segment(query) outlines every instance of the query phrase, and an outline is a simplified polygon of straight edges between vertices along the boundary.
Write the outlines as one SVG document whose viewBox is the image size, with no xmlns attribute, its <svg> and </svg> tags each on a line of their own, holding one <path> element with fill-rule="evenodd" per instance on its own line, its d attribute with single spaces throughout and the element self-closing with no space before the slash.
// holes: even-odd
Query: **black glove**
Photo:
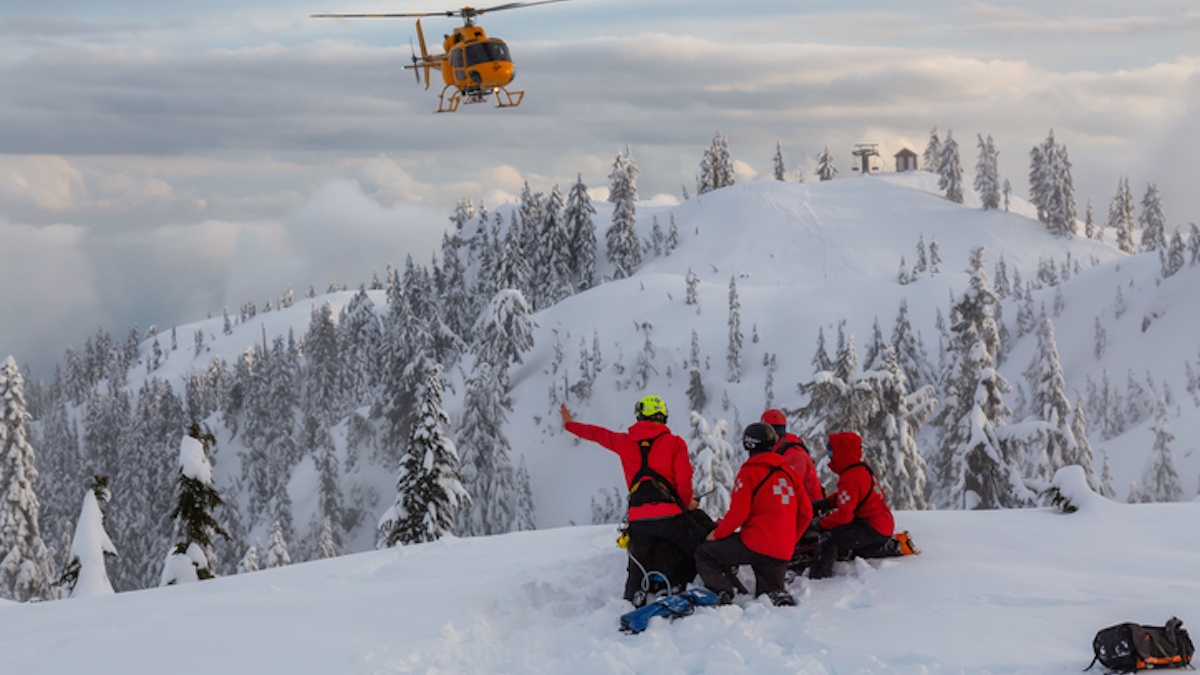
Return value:
<svg viewBox="0 0 1200 675">
<path fill-rule="evenodd" d="M 834 501 L 832 497 L 828 497 L 811 502 L 814 515 L 815 514 L 826 514 L 834 510 Z"/>
</svg>

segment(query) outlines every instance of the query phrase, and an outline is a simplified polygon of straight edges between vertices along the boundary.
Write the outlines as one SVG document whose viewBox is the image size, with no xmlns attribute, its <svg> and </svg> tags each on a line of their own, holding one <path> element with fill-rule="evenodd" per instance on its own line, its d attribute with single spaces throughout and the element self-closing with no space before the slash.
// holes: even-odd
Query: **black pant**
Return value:
<svg viewBox="0 0 1200 675">
<path fill-rule="evenodd" d="M 834 563 L 840 558 L 852 557 L 869 550 L 877 550 L 891 538 L 879 533 L 864 520 L 856 518 L 851 523 L 828 531 L 822 534 L 817 549 L 814 563 L 810 572 L 810 578 L 817 579 L 826 578 L 832 575 Z"/>
<path fill-rule="evenodd" d="M 643 589 L 643 580 L 647 590 L 651 589 L 650 580 L 645 578 L 646 574 L 657 572 L 665 575 L 672 590 L 682 590 L 696 575 L 694 556 L 696 548 L 707 533 L 703 533 L 682 514 L 668 518 L 636 520 L 629 522 L 629 529 L 627 578 L 624 596 L 625 600 L 633 600 L 635 592 Z"/>
<path fill-rule="evenodd" d="M 717 593 L 727 592 L 733 594 L 734 582 L 728 575 L 735 573 L 738 565 L 749 564 L 754 571 L 756 580 L 755 595 L 785 590 L 785 577 L 788 561 L 774 558 L 758 553 L 748 548 L 742 541 L 739 532 L 726 538 L 704 543 L 696 551 L 696 566 L 706 588 Z"/>
</svg>

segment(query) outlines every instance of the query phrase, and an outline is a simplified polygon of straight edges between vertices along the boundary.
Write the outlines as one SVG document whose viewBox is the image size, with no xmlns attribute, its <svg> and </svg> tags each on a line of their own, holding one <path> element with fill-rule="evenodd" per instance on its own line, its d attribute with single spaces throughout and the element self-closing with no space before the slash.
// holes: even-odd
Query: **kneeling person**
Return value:
<svg viewBox="0 0 1200 675">
<path fill-rule="evenodd" d="M 735 583 L 731 576 L 739 565 L 748 564 L 754 569 L 756 580 L 756 595 L 768 594 L 775 605 L 794 605 L 794 600 L 785 588 L 785 574 L 795 546 L 812 517 L 812 509 L 799 477 L 782 456 L 771 451 L 779 439 L 770 424 L 756 423 L 746 427 L 742 442 L 750 456 L 742 466 L 735 480 L 729 511 L 696 552 L 697 569 L 706 587 L 719 595 L 724 603 L 731 602 Z"/>
<path fill-rule="evenodd" d="M 817 579 L 831 577 L 837 559 L 873 553 L 890 542 L 894 531 L 894 520 L 880 482 L 868 465 L 863 462 L 862 438 L 854 432 L 840 432 L 829 435 L 831 458 L 829 468 L 839 476 L 837 492 L 826 500 L 833 512 L 820 520 L 821 537 L 816 554 L 816 560 L 810 572 L 810 578 Z"/>
</svg>

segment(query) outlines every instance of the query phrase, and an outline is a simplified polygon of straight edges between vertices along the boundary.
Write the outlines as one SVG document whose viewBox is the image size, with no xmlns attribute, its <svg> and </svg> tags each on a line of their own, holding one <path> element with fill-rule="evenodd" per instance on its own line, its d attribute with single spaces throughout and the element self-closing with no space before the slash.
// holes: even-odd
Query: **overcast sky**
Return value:
<svg viewBox="0 0 1200 675">
<path fill-rule="evenodd" d="M 921 153 L 933 125 L 959 139 L 968 173 L 974 168 L 976 133 L 994 136 L 1004 177 L 1025 195 L 1029 149 L 1052 129 L 1071 154 L 1081 215 L 1089 198 L 1102 219 L 1121 175 L 1128 175 L 1139 200 L 1149 182 L 1159 184 L 1171 227 L 1200 220 L 1197 159 L 1200 154 L 1200 6 L 1193 0 L 1032 0 L 1002 3 L 874 0 L 579 0 L 486 15 L 480 25 L 510 43 L 525 101 L 517 110 L 467 105 L 452 115 L 435 115 L 437 85 L 427 92 L 402 70 L 415 31 L 412 20 L 315 20 L 312 12 L 429 11 L 455 7 L 421 0 L 174 0 L 6 0 L 0 4 L 0 357 L 10 353 L 45 377 L 68 344 L 78 346 L 101 325 L 122 337 L 133 323 L 162 329 L 279 296 L 290 283 L 299 295 L 312 284 L 322 291 L 332 279 L 355 286 L 409 254 L 428 262 L 457 198 L 483 199 L 490 208 L 516 196 L 526 180 L 538 191 L 571 183 L 577 175 L 602 192 L 614 156 L 628 144 L 641 171 L 640 194 L 678 200 L 683 185 L 693 192 L 699 159 L 717 131 L 726 134 L 742 180 L 769 176 L 776 141 L 790 170 L 812 174 L 815 154 L 827 145 L 847 177 L 854 142 L 880 142 L 887 157 L 906 145 Z M 456 23 L 435 17 L 422 23 L 432 44 Z"/>
</svg>

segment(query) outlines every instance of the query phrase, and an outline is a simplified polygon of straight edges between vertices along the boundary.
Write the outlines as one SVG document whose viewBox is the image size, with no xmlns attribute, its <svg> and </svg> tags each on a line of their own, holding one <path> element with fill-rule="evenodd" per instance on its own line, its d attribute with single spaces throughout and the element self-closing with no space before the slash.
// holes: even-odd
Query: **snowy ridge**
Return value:
<svg viewBox="0 0 1200 675">
<path fill-rule="evenodd" d="M 576 527 L 438 542 L 341 557 L 154 591 L 61 602 L 0 606 L 0 670 L 52 675 L 118 668 L 128 675 L 147 673 L 275 672 L 292 674 L 652 672 L 719 673 L 1011 673 L 1015 675 L 1077 672 L 1091 659 L 1090 640 L 1099 628 L 1124 621 L 1160 624 L 1176 614 L 1188 628 L 1199 622 L 1200 586 L 1194 572 L 1200 565 L 1200 542 L 1191 533 L 1200 504 L 1119 505 L 1098 498 L 1095 507 L 1067 515 L 1051 509 L 980 512 L 902 512 L 897 525 L 910 531 L 923 552 L 919 557 L 839 564 L 837 578 L 813 582 L 801 578 L 791 584 L 800 606 L 780 609 L 742 595 L 733 606 L 703 610 L 674 624 L 655 619 L 648 631 L 635 637 L 617 633 L 618 618 L 629 606 L 618 598 L 625 563 L 611 526 Z"/>
<path fill-rule="evenodd" d="M 752 182 L 719 189 L 675 205 L 638 203 L 637 230 L 646 239 L 656 218 L 663 228 L 673 218 L 679 230 L 679 246 L 668 255 L 647 255 L 631 277 L 598 285 L 536 313 L 534 345 L 510 371 L 512 409 L 505 429 L 516 465 L 523 457 L 531 478 L 539 528 L 591 522 L 591 503 L 621 488 L 620 469 L 609 453 L 563 434 L 555 409 L 564 400 L 580 420 L 619 428 L 632 421 L 632 404 L 643 392 L 663 395 L 676 433 L 688 435 L 688 363 L 694 331 L 708 403 L 701 413 L 711 426 L 724 419 L 732 436 L 771 404 L 794 410 L 804 402 L 796 386 L 814 378 L 812 360 L 820 328 L 831 350 L 840 322 L 855 339 L 861 359 L 876 320 L 889 336 L 901 301 L 934 369 L 938 368 L 938 314 L 948 314 L 950 296 L 965 289 L 970 250 L 983 245 L 990 278 L 1002 257 L 1010 276 L 1035 281 L 1042 260 L 1069 269 L 1071 277 L 1031 291 L 1030 308 L 1053 319 L 1069 400 L 1089 394 L 1107 369 L 1113 388 L 1124 395 L 1130 370 L 1148 392 L 1147 371 L 1159 396 L 1174 392 L 1166 416 L 1175 436 L 1173 454 L 1186 500 L 1195 495 L 1200 464 L 1191 440 L 1200 437 L 1199 401 L 1190 395 L 1184 362 L 1198 369 L 1200 317 L 1193 292 L 1200 266 L 1188 265 L 1163 281 L 1157 255 L 1125 255 L 1108 242 L 1050 236 L 1028 203 L 1014 198 L 1011 212 L 980 210 L 978 197 L 968 189 L 962 206 L 941 197 L 935 175 L 915 171 L 812 183 Z M 356 294 L 349 290 L 302 299 L 234 324 L 226 335 L 221 316 L 177 328 L 178 350 L 169 349 L 168 332 L 159 332 L 162 365 L 148 373 L 155 341 L 143 341 L 125 390 L 136 393 L 153 378 L 163 378 L 182 398 L 188 376 L 219 356 L 231 370 L 251 346 L 306 335 L 314 311 L 328 303 L 335 318 Z M 341 553 L 373 548 L 375 522 L 395 497 L 395 467 L 362 449 L 351 462 L 349 422 L 344 418 L 330 426 L 342 494 L 361 517 L 344 534 Z M 1087 411 L 1097 476 L 1106 453 L 1118 499 L 1125 500 L 1133 481 L 1142 479 L 1155 440 L 1150 413 L 1108 438 L 1099 431 L 1105 418 Z M 213 469 L 216 487 L 245 508 L 247 487 L 240 483 L 247 446 L 216 414 L 208 419 L 218 440 Z M 319 467 L 312 455 L 301 458 L 285 479 L 297 538 L 310 536 L 319 514 Z M 999 369 L 1013 385 L 1022 385 L 1037 342 L 1033 332 L 1020 337 L 1016 326 L 1022 303 L 1010 297 L 1001 303 L 1011 349 Z M 448 433 L 457 445 L 470 357 L 447 370 L 444 407 L 450 418 Z M 727 381 L 728 301 L 731 278 L 738 292 L 743 341 L 740 382 Z M 590 398 L 581 402 L 569 390 L 578 379 L 582 342 L 589 351 L 595 340 L 602 353 Z M 905 285 L 897 281 L 902 256 L 910 272 L 916 263 L 918 242 L 937 244 L 941 263 Z M 262 518 L 243 532 L 240 550 L 226 552 L 223 562 L 231 566 L 253 542 L 273 539 L 271 518 Z M 601 247 L 614 205 L 597 201 L 595 217 Z M 366 292 L 377 317 L 389 311 L 385 290 Z M 928 461 L 936 446 L 928 423 L 918 445 Z M 1093 356 L 1097 320 L 1107 336 L 1103 358 Z M 689 270 L 697 277 L 697 305 L 686 304 Z M 75 518 L 80 496 L 71 493 L 60 517 Z M 302 553 L 290 539 L 297 560 L 312 556 L 311 540 Z M 518 205 L 496 208 L 507 224 Z M 597 274 L 609 277 L 614 268 L 601 258 Z M 70 412 L 81 424 L 87 410 L 81 405 Z M 204 335 L 199 355 L 193 351 L 193 335 Z M 1114 304 L 1120 288 L 1124 307 L 1119 316 Z M 1019 390 L 1005 400 L 1019 410 Z M 463 229 L 468 236 L 479 222 L 472 219 Z M 643 360 L 645 383 L 637 374 Z"/>
</svg>

